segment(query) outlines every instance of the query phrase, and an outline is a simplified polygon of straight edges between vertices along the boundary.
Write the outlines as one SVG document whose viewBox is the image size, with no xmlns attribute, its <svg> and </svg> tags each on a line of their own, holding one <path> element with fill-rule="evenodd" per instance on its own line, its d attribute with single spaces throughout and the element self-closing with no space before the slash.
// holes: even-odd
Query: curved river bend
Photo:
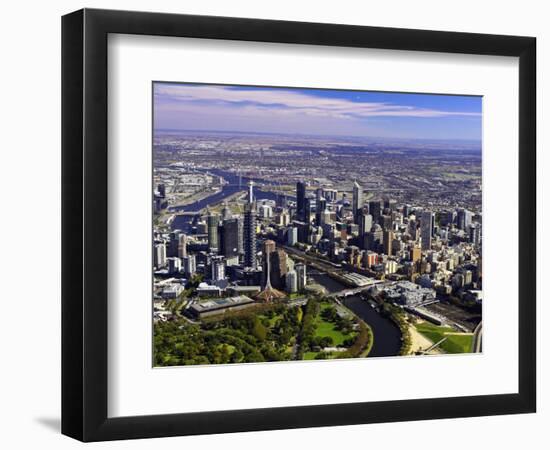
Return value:
<svg viewBox="0 0 550 450">
<path fill-rule="evenodd" d="M 374 338 L 374 342 L 369 357 L 375 357 L 394 356 L 398 355 L 401 348 L 401 333 L 397 326 L 389 319 L 383 316 L 358 296 L 350 296 L 343 299 L 343 304 L 368 324 L 369 324 L 373 332 Z M 328 292 L 335 292 L 343 290 L 348 287 L 334 280 L 325 274 L 311 273 L 308 276 L 327 289 Z"/>
</svg>

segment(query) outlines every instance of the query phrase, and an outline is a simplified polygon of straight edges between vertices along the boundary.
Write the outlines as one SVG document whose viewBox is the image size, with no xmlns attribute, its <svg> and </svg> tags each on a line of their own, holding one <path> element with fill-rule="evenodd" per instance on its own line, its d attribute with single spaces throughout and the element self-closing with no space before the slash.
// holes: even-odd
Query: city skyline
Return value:
<svg viewBox="0 0 550 450">
<path fill-rule="evenodd" d="M 153 86 L 154 102 L 154 131 L 159 132 L 163 130 L 236 132 L 266 134 L 294 134 L 320 136 L 339 136 L 377 138 L 475 141 L 481 143 L 481 131 L 482 97 L 475 96 L 359 91 L 349 91 L 325 89 L 236 86 L 204 84 L 156 82 Z"/>
</svg>

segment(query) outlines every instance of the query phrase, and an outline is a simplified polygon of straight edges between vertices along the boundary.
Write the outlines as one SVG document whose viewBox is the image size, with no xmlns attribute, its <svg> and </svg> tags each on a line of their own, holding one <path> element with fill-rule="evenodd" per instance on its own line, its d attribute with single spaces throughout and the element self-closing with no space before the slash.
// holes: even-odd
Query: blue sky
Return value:
<svg viewBox="0 0 550 450">
<path fill-rule="evenodd" d="M 481 140 L 481 97 L 446 95 L 416 94 L 289 88 L 229 86 L 212 84 L 158 83 L 154 84 L 154 129 L 235 131 L 269 133 L 303 134 L 425 139 L 454 139 Z"/>
</svg>

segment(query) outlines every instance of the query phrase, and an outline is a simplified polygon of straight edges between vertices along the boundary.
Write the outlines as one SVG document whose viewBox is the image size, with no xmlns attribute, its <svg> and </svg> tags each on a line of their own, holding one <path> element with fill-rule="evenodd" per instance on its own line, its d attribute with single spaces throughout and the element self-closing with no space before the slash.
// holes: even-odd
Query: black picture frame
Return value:
<svg viewBox="0 0 550 450">
<path fill-rule="evenodd" d="M 342 425 L 536 412 L 536 102 L 536 38 L 528 37 L 414 30 L 328 24 L 84 9 L 62 17 L 62 433 L 83 441 L 92 441 Z M 490 55 L 514 56 L 519 58 L 519 261 L 519 380 L 518 393 L 509 394 L 289 407 L 110 418 L 107 414 L 108 385 L 107 376 L 107 125 L 107 37 L 109 33 L 200 38 L 247 41 Z"/>
</svg>

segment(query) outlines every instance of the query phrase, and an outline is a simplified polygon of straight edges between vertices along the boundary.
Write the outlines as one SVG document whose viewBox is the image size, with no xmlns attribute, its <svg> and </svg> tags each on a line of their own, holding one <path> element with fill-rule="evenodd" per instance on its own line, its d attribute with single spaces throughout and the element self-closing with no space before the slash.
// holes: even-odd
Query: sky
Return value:
<svg viewBox="0 0 550 450">
<path fill-rule="evenodd" d="M 188 130 L 299 134 L 309 135 L 454 140 L 459 139 L 480 141 L 482 125 L 482 97 L 470 96 L 397 93 L 320 89 L 236 86 L 204 84 L 155 82 L 153 86 L 154 102 L 154 130 Z"/>
</svg>

